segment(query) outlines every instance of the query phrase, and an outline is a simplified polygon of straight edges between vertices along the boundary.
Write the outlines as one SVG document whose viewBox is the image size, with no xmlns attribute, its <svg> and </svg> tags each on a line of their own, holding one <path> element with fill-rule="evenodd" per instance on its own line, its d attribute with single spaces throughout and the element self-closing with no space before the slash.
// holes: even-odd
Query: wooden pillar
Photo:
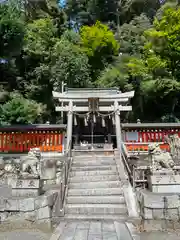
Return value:
<svg viewBox="0 0 180 240">
<path fill-rule="evenodd" d="M 75 133 L 75 145 L 78 145 L 78 140 L 79 138 L 78 133 Z"/>
<path fill-rule="evenodd" d="M 111 133 L 108 133 L 108 144 L 111 144 L 112 142 L 111 137 Z"/>
<path fill-rule="evenodd" d="M 70 142 L 72 145 L 71 140 L 72 142 L 72 135 L 73 119 L 73 104 L 72 100 L 70 101 L 69 102 L 69 107 L 67 117 L 68 115 L 67 128 L 67 138 L 66 151 L 68 151 L 69 146 Z"/>
</svg>

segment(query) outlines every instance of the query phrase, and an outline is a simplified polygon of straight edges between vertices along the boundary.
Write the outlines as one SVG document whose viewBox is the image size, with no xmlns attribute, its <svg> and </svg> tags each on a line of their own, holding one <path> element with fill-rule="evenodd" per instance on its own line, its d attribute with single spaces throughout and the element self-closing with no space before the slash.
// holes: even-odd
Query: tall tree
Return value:
<svg viewBox="0 0 180 240">
<path fill-rule="evenodd" d="M 115 39 L 113 32 L 109 30 L 107 26 L 103 24 L 98 21 L 96 24 L 90 27 L 89 26 L 85 26 L 80 29 L 81 40 L 82 42 L 82 46 L 84 50 L 89 58 L 89 63 L 91 67 L 91 72 L 93 81 L 95 81 L 100 72 L 105 66 L 113 61 L 113 57 L 118 55 L 119 48 L 119 44 L 118 43 Z"/>
<path fill-rule="evenodd" d="M 144 44 L 146 40 L 145 36 L 144 35 L 144 31 L 150 28 L 151 26 L 150 20 L 148 19 L 146 15 L 142 14 L 139 16 L 134 18 L 129 24 L 127 23 L 123 24 L 116 35 L 116 39 L 119 41 L 120 45 L 120 52 L 132 55 L 138 55 L 143 52 L 144 48 Z"/>
<path fill-rule="evenodd" d="M 16 15 L 17 12 L 14 12 L 8 5 L 4 4 L 0 6 L 0 57 L 9 58 L 7 57 L 13 56 L 18 54 L 22 48 L 23 41 L 25 32 L 25 27 L 23 22 L 19 19 L 19 15 Z M 11 13 L 13 15 L 13 19 L 11 15 Z"/>
<path fill-rule="evenodd" d="M 69 16 L 70 20 L 75 22 L 78 26 L 81 25 L 93 25 L 96 21 L 100 21 L 103 23 L 114 23 L 117 25 L 121 25 L 124 23 L 129 23 L 134 17 L 139 16 L 143 13 L 152 20 L 156 13 L 159 8 L 160 8 L 161 4 L 159 0 L 113 0 L 115 1 L 109 0 L 67 0 L 66 7 L 65 7 L 67 15 Z"/>
<path fill-rule="evenodd" d="M 87 25 L 91 25 L 96 23 L 96 21 L 101 21 L 102 23 L 115 22 L 117 21 L 118 2 L 120 1 L 114 0 L 116 1 L 107 0 L 75 0 L 77 1 L 71 0 L 67 0 L 66 6 L 65 8 L 68 15 L 70 19 L 68 20 L 73 21 L 78 25 L 76 26 Z"/>
<path fill-rule="evenodd" d="M 155 19 L 154 23 L 154 27 L 146 31 L 146 36 L 148 37 L 149 41 L 146 46 L 147 51 L 151 51 L 157 54 L 168 62 L 168 67 L 170 71 L 171 71 L 173 76 L 179 79 L 180 75 L 179 67 L 180 65 L 180 40 L 179 36 L 180 26 L 180 8 L 176 8 L 176 9 L 169 7 L 171 8 L 165 8 L 161 20 Z"/>
<path fill-rule="evenodd" d="M 129 22 L 135 17 L 140 15 L 143 13 L 150 19 L 153 21 L 153 19 L 157 11 L 160 7 L 161 6 L 161 2 L 158 0 L 122 0 L 121 3 L 120 11 L 121 15 L 121 21 L 122 23 Z"/>
<path fill-rule="evenodd" d="M 1 125 L 14 124 L 30 124 L 40 122 L 41 116 L 42 115 L 44 111 L 44 107 L 42 104 L 38 104 L 34 101 L 23 98 L 23 96 L 17 93 L 12 93 L 11 95 L 10 93 L 10 98 L 7 102 L 0 106 L 0 113 L 1 111 L 0 118 L 0 123 Z"/>
<path fill-rule="evenodd" d="M 90 71 L 88 62 L 88 58 L 85 53 L 80 47 L 80 46 L 74 44 L 66 39 L 61 39 L 63 40 L 58 41 L 54 47 L 52 55 L 51 69 L 53 82 L 57 90 L 61 91 L 61 82 L 64 81 L 66 82 L 68 87 L 87 87 L 90 83 Z"/>
</svg>

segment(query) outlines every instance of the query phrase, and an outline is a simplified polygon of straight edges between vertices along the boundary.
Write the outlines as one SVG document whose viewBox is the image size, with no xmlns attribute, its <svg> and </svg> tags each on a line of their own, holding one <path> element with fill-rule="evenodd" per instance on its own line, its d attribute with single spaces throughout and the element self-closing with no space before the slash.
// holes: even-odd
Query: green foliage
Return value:
<svg viewBox="0 0 180 240">
<path fill-rule="evenodd" d="M 65 40 L 67 40 L 72 43 L 75 44 L 79 45 L 81 42 L 81 38 L 79 34 L 80 33 L 78 33 L 73 30 L 66 30 L 63 34 L 61 38 Z"/>
<path fill-rule="evenodd" d="M 60 22 L 62 23 L 63 20 L 65 20 L 63 15 L 62 9 L 59 8 L 59 2 L 55 0 L 35 0 L 37 1 L 28 0 L 25 2 L 19 0 L 19 2 L 17 1 L 19 7 L 23 10 L 25 17 L 26 21 L 31 21 L 36 20 L 40 18 L 52 17 L 54 19 L 59 18 Z"/>
<path fill-rule="evenodd" d="M 31 23 L 27 25 L 27 29 L 25 39 L 26 46 L 25 44 L 25 50 L 28 54 L 37 55 L 47 55 L 49 52 L 50 48 L 52 48 L 56 41 L 56 38 L 55 38 L 57 31 L 57 29 L 53 24 L 52 20 L 50 18 L 46 18 L 44 19 L 40 19 L 36 20 Z"/>
<path fill-rule="evenodd" d="M 117 39 L 120 43 L 120 52 L 125 53 L 131 54 L 131 55 L 135 54 L 139 54 L 142 53 L 145 41 L 146 41 L 144 34 L 143 36 L 144 31 L 150 28 L 151 26 L 150 20 L 143 14 L 142 13 L 139 17 L 135 17 L 130 23 L 126 23 L 121 27 L 119 32 L 116 37 Z"/>
<path fill-rule="evenodd" d="M 66 0 L 66 12 L 70 19 L 75 21 L 79 25 L 90 25 L 95 24 L 98 20 L 106 24 L 110 23 L 115 24 L 117 29 L 118 22 L 121 24 L 128 23 L 135 17 L 141 15 L 143 12 L 147 16 L 152 20 L 160 6 L 160 0 L 120 0 L 122 1 L 114 0 L 116 1 L 108 0 Z"/>
<path fill-rule="evenodd" d="M 79 25 L 91 25 L 95 24 L 97 20 L 98 20 L 104 23 L 111 22 L 116 22 L 117 18 L 116 13 L 117 13 L 118 5 L 118 1 L 106 0 L 75 0 L 77 1 L 71 0 L 67 0 L 65 9 L 70 19 L 71 20 L 75 20 L 77 28 Z"/>
<path fill-rule="evenodd" d="M 123 12 L 122 18 L 126 18 L 125 19 L 124 23 L 125 22 L 127 21 L 128 22 L 134 18 L 136 16 L 138 16 L 143 13 L 150 19 L 152 20 L 155 15 L 157 11 L 160 7 L 160 1 L 158 0 L 145 0 L 147 1 L 141 0 L 132 0 L 134 1 L 124 0 L 126 1 L 122 1 L 122 14 Z"/>
<path fill-rule="evenodd" d="M 180 26 L 180 8 L 175 9 L 173 8 L 165 8 L 165 9 L 160 20 L 156 19 L 155 19 L 153 28 L 146 31 L 146 35 L 149 41 L 147 45 L 147 47 L 151 49 L 162 58 L 167 62 L 167 66 L 172 72 L 173 76 L 178 77 L 179 75 L 180 53 L 180 40 L 179 36 Z"/>
<path fill-rule="evenodd" d="M 16 93 L 14 93 L 10 95 L 10 97 L 9 101 L 8 101 L 2 105 L 1 106 L 0 111 L 1 113 L 0 118 L 0 122 L 2 125 L 11 124 L 29 124 L 36 123 L 39 121 L 44 109 L 42 105 L 37 103 L 34 101 L 23 98 L 22 96 Z"/>
<path fill-rule="evenodd" d="M 99 71 L 103 69 L 106 65 L 107 64 L 112 62 L 114 56 L 118 55 L 119 45 L 117 41 L 115 39 L 113 32 L 109 30 L 109 29 L 106 25 L 102 24 L 98 21 L 96 24 L 90 27 L 88 26 L 83 26 L 80 30 L 81 40 L 81 44 L 84 49 L 84 51 L 87 55 L 89 58 L 89 62 L 91 66 L 92 70 L 92 77 L 95 81 L 99 73 Z"/>
<path fill-rule="evenodd" d="M 128 75 L 125 75 L 120 72 L 116 67 L 112 66 L 104 70 L 101 74 L 97 82 L 97 86 L 98 85 L 101 87 L 116 87 L 117 85 L 119 86 L 121 90 L 125 90 L 126 91 L 131 90 L 130 87 L 129 85 L 128 87 Z"/>
<path fill-rule="evenodd" d="M 7 5 L 0 5 L 0 57 L 8 57 L 16 55 L 19 53 L 22 47 L 25 30 L 23 22 L 22 23 L 21 19 L 16 18 L 18 17 L 18 12 L 10 8 L 10 10 Z M 11 13 L 13 15 L 13 19 L 11 15 Z"/>
<path fill-rule="evenodd" d="M 94 86 L 107 87 L 119 87 L 121 91 L 135 90 L 135 96 L 132 100 L 133 111 L 128 118 L 129 122 L 138 118 L 144 121 L 178 121 L 180 117 L 180 108 L 179 104 L 180 98 L 180 40 L 179 36 L 180 28 L 180 9 L 175 0 L 167 1 L 160 6 L 160 0 L 125 0 L 121 1 L 99 0 L 67 0 L 65 9 L 61 8 L 57 1 L 44 0 L 40 1 L 33 1 L 29 0 L 25 3 L 20 0 L 15 1 L 11 0 L 6 4 L 0 4 L 0 57 L 7 59 L 8 63 L 0 63 L 1 80 L 0 78 L 1 124 L 29 123 L 50 121 L 55 123 L 59 118 L 56 112 L 52 93 L 54 89 L 61 91 L 61 83 L 66 82 L 68 87 L 90 87 Z"/>
<path fill-rule="evenodd" d="M 134 77 L 146 76 L 148 73 L 148 69 L 145 64 L 145 62 L 141 59 L 135 58 L 131 58 L 127 64 L 128 70 L 129 70 L 129 74 Z"/>
<path fill-rule="evenodd" d="M 102 24 L 98 21 L 95 25 L 91 26 L 92 27 L 86 26 L 82 27 L 80 31 L 82 43 L 82 45 L 84 48 L 86 52 L 89 57 L 93 57 L 97 55 L 99 55 L 98 59 L 99 58 L 105 57 L 107 56 L 108 57 L 112 55 L 117 55 L 118 53 L 119 45 L 115 39 L 112 31 L 110 31 L 106 25 Z"/>
<path fill-rule="evenodd" d="M 64 81 L 71 87 L 75 86 L 78 87 L 83 87 L 88 86 L 89 81 L 90 79 L 89 75 L 90 73 L 89 69 L 88 58 L 79 46 L 75 45 L 67 40 L 62 40 L 58 41 L 54 47 L 53 51 L 52 60 L 52 69 L 51 69 L 54 81 L 54 85 L 60 92 L 61 86 L 61 82 Z"/>
</svg>

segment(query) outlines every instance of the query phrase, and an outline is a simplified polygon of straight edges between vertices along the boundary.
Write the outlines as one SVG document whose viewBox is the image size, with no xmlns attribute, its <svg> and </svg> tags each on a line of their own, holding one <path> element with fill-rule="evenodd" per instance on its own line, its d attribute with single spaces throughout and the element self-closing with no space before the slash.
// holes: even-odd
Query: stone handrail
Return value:
<svg viewBox="0 0 180 240">
<path fill-rule="evenodd" d="M 115 150 L 115 155 L 116 163 L 119 175 L 119 177 L 122 183 L 122 187 L 126 203 L 129 217 L 139 219 L 139 212 L 140 212 L 138 203 L 137 202 L 136 196 L 135 192 L 134 192 L 130 182 L 131 172 L 128 162 L 128 153 L 124 144 L 122 142 L 121 147 L 121 155 L 118 150 Z"/>
<path fill-rule="evenodd" d="M 65 154 L 66 158 L 64 162 L 63 163 L 61 178 L 60 187 L 60 207 L 61 211 L 63 211 L 64 205 L 67 189 L 69 174 L 69 172 L 72 160 L 72 142 L 70 142 L 68 148 L 68 149 Z"/>
</svg>

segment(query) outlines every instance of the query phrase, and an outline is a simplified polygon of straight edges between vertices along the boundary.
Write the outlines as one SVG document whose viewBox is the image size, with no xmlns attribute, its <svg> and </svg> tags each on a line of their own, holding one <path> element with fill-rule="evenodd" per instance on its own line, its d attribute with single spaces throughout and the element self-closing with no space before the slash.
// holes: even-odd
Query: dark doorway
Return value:
<svg viewBox="0 0 180 240">
<path fill-rule="evenodd" d="M 112 139 L 113 149 L 117 148 L 117 145 L 116 136 L 113 136 Z"/>
<path fill-rule="evenodd" d="M 96 121 L 92 121 L 92 119 L 87 122 L 85 122 L 84 118 L 79 117 L 76 126 L 73 126 L 73 138 L 77 145 L 78 144 L 81 142 L 85 141 L 89 143 L 93 143 L 98 144 L 105 143 L 106 140 L 108 140 L 108 134 L 113 135 L 114 135 L 114 128 L 111 119 L 107 118 L 104 121 L 102 125 L 102 118 L 98 117 L 97 116 Z"/>
</svg>

